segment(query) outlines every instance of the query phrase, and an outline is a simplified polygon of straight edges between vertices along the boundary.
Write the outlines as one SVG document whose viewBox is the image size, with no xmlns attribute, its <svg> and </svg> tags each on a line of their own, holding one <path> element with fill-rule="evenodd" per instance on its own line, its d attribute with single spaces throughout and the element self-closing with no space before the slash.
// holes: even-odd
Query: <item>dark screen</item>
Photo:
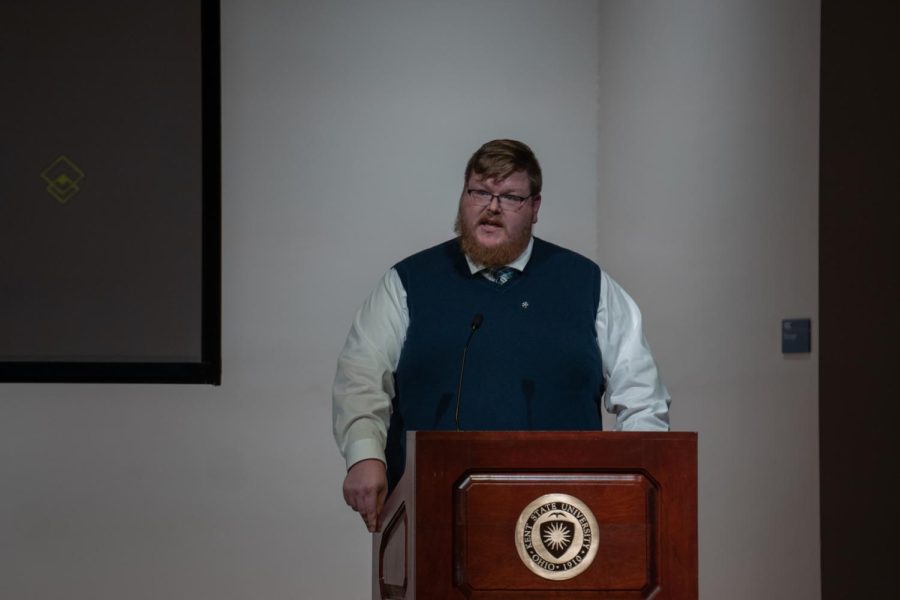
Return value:
<svg viewBox="0 0 900 600">
<path fill-rule="evenodd" d="M 201 3 L 180 1 L 3 1 L 0 5 L 0 132 L 0 361 L 199 362 L 202 348 L 203 184 Z"/>
</svg>

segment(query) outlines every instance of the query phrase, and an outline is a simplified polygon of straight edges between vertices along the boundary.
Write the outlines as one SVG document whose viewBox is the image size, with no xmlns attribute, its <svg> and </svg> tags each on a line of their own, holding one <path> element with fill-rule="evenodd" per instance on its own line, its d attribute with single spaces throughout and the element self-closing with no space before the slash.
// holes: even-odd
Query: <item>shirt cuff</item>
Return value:
<svg viewBox="0 0 900 600">
<path fill-rule="evenodd" d="M 374 439 L 369 438 L 353 441 L 347 448 L 345 456 L 347 470 L 356 463 L 368 459 L 376 459 L 386 464 L 385 455 L 380 443 Z"/>
</svg>

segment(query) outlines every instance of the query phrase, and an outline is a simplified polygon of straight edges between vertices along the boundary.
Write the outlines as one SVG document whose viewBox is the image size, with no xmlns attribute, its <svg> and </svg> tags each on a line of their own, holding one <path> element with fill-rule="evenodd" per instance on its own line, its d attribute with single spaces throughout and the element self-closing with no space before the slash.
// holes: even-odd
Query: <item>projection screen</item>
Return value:
<svg viewBox="0 0 900 600">
<path fill-rule="evenodd" d="M 0 72 L 3 76 L 0 123 L 0 381 L 135 382 L 219 383 L 220 376 L 220 203 L 219 2 L 191 0 L 138 1 L 134 0 L 5 0 L 0 6 Z"/>
</svg>

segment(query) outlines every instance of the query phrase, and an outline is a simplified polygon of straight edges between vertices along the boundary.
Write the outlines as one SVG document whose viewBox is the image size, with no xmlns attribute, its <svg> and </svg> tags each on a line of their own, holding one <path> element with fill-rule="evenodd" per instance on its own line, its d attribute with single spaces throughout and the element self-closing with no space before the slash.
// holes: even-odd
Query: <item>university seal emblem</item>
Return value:
<svg viewBox="0 0 900 600">
<path fill-rule="evenodd" d="M 534 573 L 543 578 L 553 580 L 564 580 L 573 578 L 587 569 L 594 559 L 597 551 L 597 521 L 587 505 L 577 498 L 566 494 L 547 494 L 536 499 L 526 506 L 520 514 L 515 531 L 515 541 L 520 559 Z"/>
</svg>

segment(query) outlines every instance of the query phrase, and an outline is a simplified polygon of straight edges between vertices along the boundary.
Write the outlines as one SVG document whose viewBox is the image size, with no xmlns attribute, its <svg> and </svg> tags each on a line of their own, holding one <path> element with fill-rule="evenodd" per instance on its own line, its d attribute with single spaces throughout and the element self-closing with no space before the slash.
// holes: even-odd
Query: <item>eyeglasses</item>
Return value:
<svg viewBox="0 0 900 600">
<path fill-rule="evenodd" d="M 495 197 L 497 199 L 501 210 L 515 212 L 519 211 L 526 201 L 530 199 L 532 196 L 523 197 L 518 195 L 510 194 L 493 194 L 489 191 L 478 189 L 468 189 L 467 193 L 472 200 L 475 206 L 482 209 L 490 205 Z"/>
</svg>

